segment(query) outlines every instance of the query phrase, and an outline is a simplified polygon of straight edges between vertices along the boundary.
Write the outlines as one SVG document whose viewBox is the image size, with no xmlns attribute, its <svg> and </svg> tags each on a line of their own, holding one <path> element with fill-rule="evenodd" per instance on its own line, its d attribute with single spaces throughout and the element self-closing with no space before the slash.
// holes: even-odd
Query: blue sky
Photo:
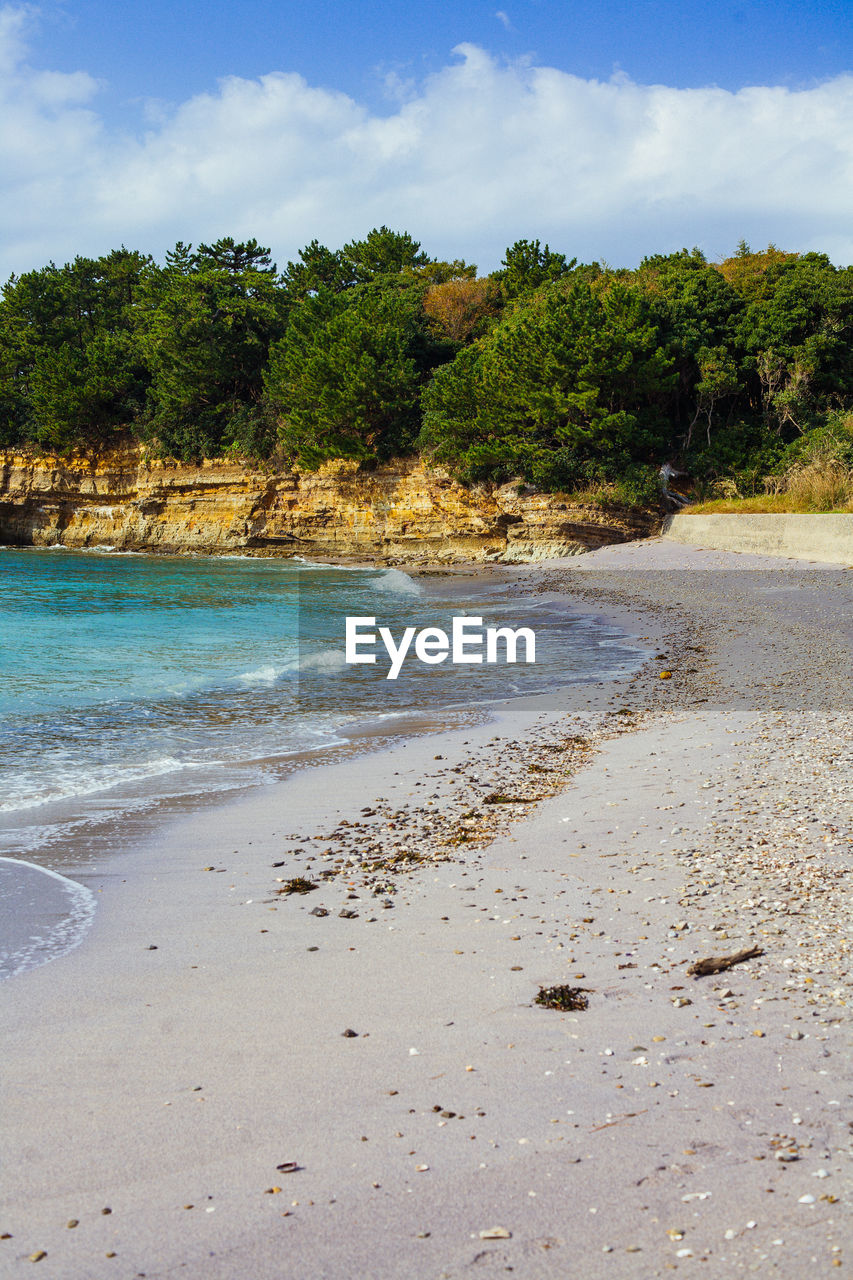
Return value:
<svg viewBox="0 0 853 1280">
<path fill-rule="evenodd" d="M 837 261 L 853 261 L 853 4 L 843 3 L 616 0 L 525 0 L 335 3 L 114 3 L 97 0 L 47 0 L 38 7 L 0 2 L 0 276 L 75 254 L 104 252 L 122 242 L 161 254 L 178 238 L 195 241 L 222 234 L 257 235 L 283 263 L 314 235 L 334 246 L 382 222 L 410 230 L 435 254 L 466 257 L 491 270 L 514 238 L 537 235 L 570 254 L 631 265 L 643 254 L 699 244 L 712 258 L 731 251 L 742 235 L 758 246 L 771 240 L 795 249 L 824 248 Z"/>
<path fill-rule="evenodd" d="M 471 42 L 510 60 L 524 55 L 587 79 L 608 79 L 617 68 L 636 81 L 685 88 L 715 84 L 728 89 L 780 83 L 794 88 L 853 69 L 853 5 L 847 0 L 715 0 L 508 0 L 432 0 L 428 3 L 397 0 L 315 3 L 206 0 L 174 4 L 163 0 L 117 4 L 99 0 L 80 0 L 59 5 L 43 5 L 38 60 L 58 71 L 85 70 L 108 81 L 113 105 L 147 96 L 175 102 L 211 87 L 225 74 L 251 78 L 272 71 L 298 71 L 311 83 L 378 104 L 385 74 L 417 79 L 444 66 L 454 46 Z"/>
</svg>

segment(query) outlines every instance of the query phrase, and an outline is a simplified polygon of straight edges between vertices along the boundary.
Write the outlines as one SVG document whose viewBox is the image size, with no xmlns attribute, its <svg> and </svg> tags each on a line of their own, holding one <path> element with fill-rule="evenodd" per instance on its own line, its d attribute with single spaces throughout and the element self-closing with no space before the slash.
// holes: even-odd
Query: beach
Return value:
<svg viewBox="0 0 853 1280">
<path fill-rule="evenodd" d="M 852 573 L 843 569 L 693 549 L 652 539 L 518 570 L 518 597 L 562 598 L 625 629 L 654 655 L 634 677 L 505 702 L 461 725 L 311 768 L 231 802 L 169 817 L 138 846 L 65 871 L 98 899 L 93 926 L 73 951 L 0 985 L 3 1110 L 0 1273 L 81 1279 L 184 1276 L 203 1280 L 384 1280 L 483 1276 L 628 1278 L 683 1273 L 835 1276 L 849 1254 L 849 1174 L 842 1162 L 849 1110 L 849 881 L 853 843 Z M 562 1011 L 535 1004 L 540 988 L 571 986 L 587 1007 Z M 687 973 L 697 961 L 755 949 L 753 957 L 705 977 Z M 283 892 L 297 878 L 317 885 L 309 893 Z"/>
</svg>

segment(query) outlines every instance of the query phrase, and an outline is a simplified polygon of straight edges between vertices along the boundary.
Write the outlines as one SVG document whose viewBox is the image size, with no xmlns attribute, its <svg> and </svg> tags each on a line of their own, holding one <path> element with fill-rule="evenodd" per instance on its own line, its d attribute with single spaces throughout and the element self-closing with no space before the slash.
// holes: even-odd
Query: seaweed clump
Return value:
<svg viewBox="0 0 853 1280">
<path fill-rule="evenodd" d="M 588 1008 L 587 989 L 565 985 L 557 985 L 549 988 L 540 988 L 534 1002 L 542 1007 L 564 1011 L 581 1011 Z"/>
<path fill-rule="evenodd" d="M 304 877 L 296 877 L 286 881 L 282 887 L 277 892 L 284 895 L 297 894 L 306 894 L 318 888 L 318 885 L 312 881 Z"/>
</svg>

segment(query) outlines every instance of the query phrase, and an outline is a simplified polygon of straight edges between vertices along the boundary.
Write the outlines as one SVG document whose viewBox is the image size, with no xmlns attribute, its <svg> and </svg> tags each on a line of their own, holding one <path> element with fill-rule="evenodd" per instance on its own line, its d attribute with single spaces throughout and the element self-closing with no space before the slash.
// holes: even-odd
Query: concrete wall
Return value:
<svg viewBox="0 0 853 1280">
<path fill-rule="evenodd" d="M 663 527 L 663 537 L 680 543 L 717 550 L 727 550 L 847 565 L 853 567 L 853 514 L 805 515 L 799 514 L 679 514 L 668 518 Z"/>
</svg>

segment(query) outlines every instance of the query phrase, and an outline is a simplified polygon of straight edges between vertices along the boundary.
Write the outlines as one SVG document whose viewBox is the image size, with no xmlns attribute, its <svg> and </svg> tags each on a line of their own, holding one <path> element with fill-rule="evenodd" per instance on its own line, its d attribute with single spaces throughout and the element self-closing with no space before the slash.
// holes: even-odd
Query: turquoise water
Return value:
<svg viewBox="0 0 853 1280">
<path fill-rule="evenodd" d="M 0 851 L 38 847 L 40 829 L 55 821 L 57 804 L 82 801 L 106 797 L 113 809 L 155 792 L 157 779 L 174 794 L 223 790 L 233 786 L 264 780 L 274 759 L 342 742 L 358 722 L 383 716 L 392 730 L 395 715 L 534 692 L 577 680 L 597 679 L 637 666 L 639 652 L 609 627 L 511 599 L 506 588 L 485 589 L 479 600 L 461 603 L 439 579 L 424 584 L 397 570 L 326 568 L 273 559 L 176 557 L 0 549 Z M 344 621 L 347 614 L 372 615 L 398 635 L 405 626 L 439 625 L 450 631 L 452 615 L 464 612 L 482 615 L 486 625 L 534 626 L 537 636 L 536 666 L 429 667 L 409 662 L 398 680 L 388 681 L 383 650 L 375 667 L 344 663 Z"/>
<path fill-rule="evenodd" d="M 416 711 L 451 720 L 448 710 L 630 672 L 646 655 L 613 628 L 533 600 L 515 599 L 511 584 L 478 584 L 475 600 L 454 579 L 417 580 L 397 570 L 332 568 L 271 559 L 170 557 L 0 548 L 0 978 L 11 977 L 64 954 L 81 941 L 93 916 L 94 899 L 88 888 L 56 872 L 84 864 L 156 816 L 162 802 L 222 795 L 276 779 L 301 758 L 353 741 L 367 722 L 392 739 Z M 449 633 L 454 614 L 481 615 L 485 626 L 532 627 L 536 634 L 536 664 L 452 667 L 406 663 L 398 680 L 388 681 L 384 649 L 374 666 L 345 664 L 345 617 L 372 616 L 398 638 L 405 627 L 438 626 Z"/>
</svg>

